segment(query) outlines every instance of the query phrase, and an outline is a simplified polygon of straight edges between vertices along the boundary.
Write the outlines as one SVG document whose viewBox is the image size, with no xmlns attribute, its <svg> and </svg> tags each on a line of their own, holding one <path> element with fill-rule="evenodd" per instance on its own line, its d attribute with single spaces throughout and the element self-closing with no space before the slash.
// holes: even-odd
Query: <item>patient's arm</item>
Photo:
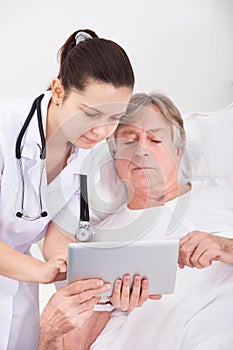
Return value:
<svg viewBox="0 0 233 350">
<path fill-rule="evenodd" d="M 182 269 L 186 265 L 190 267 L 204 268 L 210 266 L 212 262 L 217 260 L 225 263 L 232 264 L 233 262 L 233 239 L 214 235 L 199 231 L 194 231 L 189 233 L 184 237 L 180 241 L 179 261 L 179 265 Z"/>
<path fill-rule="evenodd" d="M 144 302 L 148 299 L 149 288 L 148 279 L 141 279 L 140 275 L 135 275 L 132 288 L 130 288 L 130 276 L 126 274 L 122 280 L 118 279 L 115 282 L 112 296 L 109 298 L 114 306 L 122 310 L 127 311 L 132 311 L 134 308 L 142 306 Z M 111 315 L 111 312 L 97 312 L 93 311 L 93 314 L 86 321 L 83 325 L 81 331 L 77 328 L 71 331 L 63 336 L 63 342 L 64 350 L 88 350 L 103 329 L 107 323 Z M 151 299 L 157 300 L 161 298 L 161 295 L 150 296 Z"/>
<path fill-rule="evenodd" d="M 71 331 L 63 336 L 63 350 L 86 350 L 90 349 L 90 347 L 94 342 L 107 323 L 111 315 L 111 312 L 93 312 L 92 316 L 86 320 L 81 329 L 77 328 Z"/>
<path fill-rule="evenodd" d="M 68 244 L 75 241 L 75 240 L 72 235 L 67 233 L 63 231 L 57 226 L 52 222 L 50 222 L 48 227 L 44 241 L 43 248 L 43 253 L 46 260 L 48 260 L 53 257 L 61 254 L 67 256 L 67 254 Z"/>
</svg>

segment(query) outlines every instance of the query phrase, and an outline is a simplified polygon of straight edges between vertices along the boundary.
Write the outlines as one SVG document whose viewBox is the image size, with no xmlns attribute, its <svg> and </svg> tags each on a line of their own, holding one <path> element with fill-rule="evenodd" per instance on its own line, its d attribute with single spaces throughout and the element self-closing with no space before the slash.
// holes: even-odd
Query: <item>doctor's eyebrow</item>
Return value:
<svg viewBox="0 0 233 350">
<path fill-rule="evenodd" d="M 100 114 L 102 114 L 104 113 L 99 110 L 93 107 L 89 106 L 85 104 L 80 104 L 86 108 L 90 109 Z"/>
</svg>

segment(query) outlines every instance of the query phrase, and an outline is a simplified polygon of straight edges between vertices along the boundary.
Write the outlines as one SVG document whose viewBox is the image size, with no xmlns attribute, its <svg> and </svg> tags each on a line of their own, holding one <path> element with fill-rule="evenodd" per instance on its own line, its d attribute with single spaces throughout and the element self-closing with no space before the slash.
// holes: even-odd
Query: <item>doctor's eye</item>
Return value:
<svg viewBox="0 0 233 350">
<path fill-rule="evenodd" d="M 100 113 L 93 113 L 85 111 L 84 110 L 84 114 L 88 117 L 93 118 L 101 116 L 98 114 Z"/>
</svg>

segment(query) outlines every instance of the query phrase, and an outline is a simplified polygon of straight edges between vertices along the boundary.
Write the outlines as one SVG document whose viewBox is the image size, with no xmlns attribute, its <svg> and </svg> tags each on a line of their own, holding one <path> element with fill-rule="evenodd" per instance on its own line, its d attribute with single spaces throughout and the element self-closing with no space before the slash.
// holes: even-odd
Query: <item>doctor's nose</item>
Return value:
<svg viewBox="0 0 233 350">
<path fill-rule="evenodd" d="M 117 125 L 113 123 L 114 124 L 106 124 L 94 127 L 91 130 L 92 133 L 101 137 L 106 138 L 112 134 L 115 130 L 117 126 Z"/>
</svg>

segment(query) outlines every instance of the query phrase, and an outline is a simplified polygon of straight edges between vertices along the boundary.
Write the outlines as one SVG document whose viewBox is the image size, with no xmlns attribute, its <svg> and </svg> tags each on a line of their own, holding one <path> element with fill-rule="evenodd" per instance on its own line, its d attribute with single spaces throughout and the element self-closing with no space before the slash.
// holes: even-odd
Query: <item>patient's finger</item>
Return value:
<svg viewBox="0 0 233 350">
<path fill-rule="evenodd" d="M 182 245 L 179 250 L 181 258 L 183 264 L 192 268 L 193 267 L 194 267 L 190 260 L 191 257 L 195 250 L 197 246 L 197 243 L 195 241 L 189 240 L 189 241 Z"/>
<path fill-rule="evenodd" d="M 73 296 L 77 302 L 77 303 L 81 303 L 86 301 L 103 293 L 110 290 L 111 288 L 111 284 L 109 283 L 104 283 L 104 285 L 94 290 L 85 290 L 81 292 L 76 295 Z"/>
<path fill-rule="evenodd" d="M 211 236 L 205 236 L 199 243 L 192 255 L 190 259 L 191 262 L 195 267 L 200 268 L 204 268 L 210 266 L 213 259 L 217 259 L 220 253 L 220 251 L 219 246 Z"/>
<path fill-rule="evenodd" d="M 202 268 L 207 267 L 211 265 L 213 260 L 218 260 L 219 254 L 218 256 L 218 251 L 216 250 L 207 249 L 199 259 L 199 263 Z"/>
<path fill-rule="evenodd" d="M 128 274 L 123 277 L 123 281 L 121 295 L 121 304 L 120 308 L 124 311 L 127 311 L 129 306 L 130 287 L 130 274 L 129 276 Z"/>
<path fill-rule="evenodd" d="M 195 241 L 198 243 L 206 234 L 207 233 L 200 231 L 195 231 L 197 230 L 191 232 L 190 231 L 187 235 L 180 239 L 180 247 L 182 247 L 182 245 L 186 243 L 190 240 Z"/>
<path fill-rule="evenodd" d="M 202 268 L 205 267 L 201 265 L 199 261 L 199 260 L 203 254 L 204 254 L 207 249 L 205 245 L 200 243 L 196 248 L 190 257 L 190 262 L 193 266 L 194 267 L 198 268 Z"/>
<path fill-rule="evenodd" d="M 180 247 L 186 243 L 186 242 L 190 240 L 190 237 L 188 233 L 187 235 L 181 238 L 180 241 Z"/>
<path fill-rule="evenodd" d="M 138 306 L 138 302 L 140 297 L 141 285 L 141 276 L 139 275 L 135 275 L 134 278 L 133 283 L 133 287 L 132 285 L 130 296 L 129 303 L 129 307 L 128 311 L 132 311 L 134 308 Z"/>
<path fill-rule="evenodd" d="M 138 307 L 142 306 L 144 302 L 148 299 L 149 293 L 149 283 L 148 278 L 147 280 L 146 278 L 142 280 L 141 285 L 141 292 L 138 304 Z"/>
<path fill-rule="evenodd" d="M 121 290 L 122 283 L 121 279 L 117 279 L 114 284 L 113 292 L 111 297 L 109 297 L 109 299 L 114 306 L 118 308 L 120 308 L 120 304 Z"/>
<path fill-rule="evenodd" d="M 181 269 L 183 269 L 185 265 L 184 264 L 182 260 L 182 257 L 180 251 L 179 253 L 178 260 L 178 264 Z"/>
<path fill-rule="evenodd" d="M 94 290 L 98 288 L 99 287 L 104 285 L 104 282 L 100 279 L 89 279 L 85 280 L 81 280 L 70 283 L 70 284 L 60 288 L 59 292 L 63 294 L 66 296 L 70 296 L 78 294 L 83 291 L 92 289 Z"/>
</svg>

